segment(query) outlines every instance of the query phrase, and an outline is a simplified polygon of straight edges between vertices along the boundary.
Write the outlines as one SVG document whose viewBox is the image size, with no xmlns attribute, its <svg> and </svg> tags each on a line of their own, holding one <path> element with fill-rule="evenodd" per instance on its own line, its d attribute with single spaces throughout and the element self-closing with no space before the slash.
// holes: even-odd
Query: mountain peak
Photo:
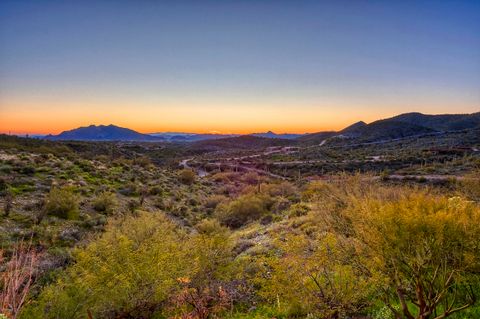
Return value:
<svg viewBox="0 0 480 319">
<path fill-rule="evenodd" d="M 51 135 L 46 138 L 56 140 L 74 140 L 97 141 L 161 141 L 163 138 L 140 133 L 130 129 L 117 126 L 110 124 L 108 126 L 102 125 L 93 125 L 93 124 L 86 127 L 80 127 L 76 129 L 65 131 L 57 135 Z"/>
<path fill-rule="evenodd" d="M 347 127 L 340 131 L 340 133 L 353 133 L 368 125 L 363 121 L 359 121 Z"/>
</svg>

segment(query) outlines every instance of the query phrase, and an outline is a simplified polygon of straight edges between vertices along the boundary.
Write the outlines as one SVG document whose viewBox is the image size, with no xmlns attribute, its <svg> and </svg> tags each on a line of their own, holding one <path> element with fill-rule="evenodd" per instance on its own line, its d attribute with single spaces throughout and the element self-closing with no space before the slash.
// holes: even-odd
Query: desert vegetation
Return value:
<svg viewBox="0 0 480 319">
<path fill-rule="evenodd" d="M 322 176 L 310 178 L 302 173 L 279 178 L 264 171 L 219 166 L 200 178 L 195 167 L 186 169 L 176 166 L 190 150 L 177 153 L 143 145 L 85 142 L 40 142 L 8 138 L 0 152 L 0 204 L 1 276 L 0 313 L 8 318 L 326 318 L 401 318 L 412 319 L 477 318 L 480 314 L 478 299 L 480 291 L 480 218 L 478 158 L 463 158 L 465 174 L 435 182 L 428 178 L 396 179 L 374 167 L 354 173 L 336 168 Z M 361 157 L 355 149 L 344 156 Z M 331 149 L 328 156 L 339 156 L 340 151 Z M 213 153 L 198 155 L 198 159 L 212 157 Z M 226 153 L 216 154 L 220 160 Z"/>
</svg>

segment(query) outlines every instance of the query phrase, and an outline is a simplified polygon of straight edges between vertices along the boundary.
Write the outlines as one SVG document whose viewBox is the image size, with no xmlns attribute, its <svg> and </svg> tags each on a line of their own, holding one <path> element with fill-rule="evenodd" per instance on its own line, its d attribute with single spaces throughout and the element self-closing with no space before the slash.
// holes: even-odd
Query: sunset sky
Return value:
<svg viewBox="0 0 480 319">
<path fill-rule="evenodd" d="M 314 132 L 341 128 L 358 120 L 371 121 L 410 111 L 429 113 L 470 113 L 480 111 L 480 1 L 215 1 L 2 1 L 0 5 L 0 132 L 25 133 L 54 133 L 91 124 L 113 124 L 148 133 L 166 131 L 245 133 L 272 130 L 276 132 Z"/>
</svg>

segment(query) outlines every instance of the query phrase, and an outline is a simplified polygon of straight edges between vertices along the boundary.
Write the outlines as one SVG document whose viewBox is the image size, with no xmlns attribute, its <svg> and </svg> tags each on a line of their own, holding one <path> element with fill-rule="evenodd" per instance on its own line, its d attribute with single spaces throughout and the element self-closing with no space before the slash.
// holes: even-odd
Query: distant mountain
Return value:
<svg viewBox="0 0 480 319">
<path fill-rule="evenodd" d="M 260 145 L 269 146 L 286 145 L 288 141 L 310 144 L 320 144 L 335 138 L 336 142 L 346 139 L 358 142 L 369 142 L 407 137 L 425 134 L 476 129 L 480 128 L 480 112 L 470 114 L 454 114 L 428 115 L 420 113 L 407 113 L 367 124 L 361 120 L 337 132 L 328 131 L 309 134 L 277 134 L 271 131 L 263 133 L 253 133 L 249 135 L 227 134 L 207 134 L 172 132 L 166 132 L 147 134 L 143 134 L 130 129 L 113 125 L 103 126 L 105 125 L 83 127 L 63 132 L 57 135 L 48 135 L 40 138 L 52 140 L 114 141 L 154 141 L 177 142 L 204 142 L 221 140 L 217 143 L 196 144 L 196 146 L 216 146 L 235 147 L 229 143 L 239 142 L 238 148 L 248 148 L 247 144 L 256 147 Z"/>
<path fill-rule="evenodd" d="M 206 140 L 211 140 L 227 138 L 231 137 L 235 137 L 242 136 L 239 134 L 214 134 L 212 133 L 208 134 L 192 133 L 188 133 L 166 132 L 161 132 L 157 133 L 152 133 L 148 135 L 163 137 L 166 140 L 172 142 L 192 142 Z M 263 133 L 253 133 L 248 135 L 259 137 L 271 138 L 290 139 L 294 139 L 299 137 L 304 134 L 291 134 L 285 133 L 281 134 L 277 134 L 271 131 Z"/>
<path fill-rule="evenodd" d="M 44 137 L 45 139 L 52 140 L 68 140 L 91 141 L 163 141 L 163 138 L 140 133 L 133 130 L 112 125 L 104 126 L 106 125 L 91 125 L 87 127 L 83 127 L 63 132 L 57 135 L 49 135 Z"/>
<path fill-rule="evenodd" d="M 287 133 L 277 134 L 271 131 L 267 131 L 269 132 L 261 133 L 255 133 L 249 134 L 252 136 L 268 138 L 272 138 L 289 139 L 296 139 L 306 134 L 291 134 Z"/>
<path fill-rule="evenodd" d="M 148 135 L 164 138 L 166 141 L 173 142 L 191 142 L 205 140 L 218 139 L 232 137 L 241 136 L 237 134 L 217 134 L 209 133 L 205 134 L 195 133 L 170 132 L 160 132 L 158 133 L 152 133 Z"/>
<path fill-rule="evenodd" d="M 197 149 L 212 151 L 228 149 L 247 149 L 262 148 L 278 146 L 284 146 L 295 145 L 297 141 L 288 139 L 272 138 L 261 137 L 250 135 L 242 135 L 242 136 L 227 138 L 220 139 L 199 141 L 192 143 L 192 148 Z"/>
</svg>

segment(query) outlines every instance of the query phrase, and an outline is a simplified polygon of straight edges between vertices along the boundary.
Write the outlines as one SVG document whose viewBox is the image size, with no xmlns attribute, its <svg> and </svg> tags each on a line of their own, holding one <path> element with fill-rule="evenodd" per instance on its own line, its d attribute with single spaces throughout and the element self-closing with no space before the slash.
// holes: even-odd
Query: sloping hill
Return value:
<svg viewBox="0 0 480 319">
<path fill-rule="evenodd" d="M 368 125 L 363 121 L 359 121 L 345 128 L 339 132 L 340 134 L 347 135 L 355 135 L 359 133 L 363 129 Z"/>
<path fill-rule="evenodd" d="M 396 116 L 389 119 L 390 120 L 402 122 L 417 125 L 423 126 L 435 130 L 440 131 L 444 131 L 461 130 L 468 129 L 476 127 L 480 125 L 480 112 L 470 114 L 450 114 L 432 115 L 428 115 L 420 113 L 407 113 Z"/>
<path fill-rule="evenodd" d="M 439 132 L 470 130 L 480 127 L 480 112 L 470 114 L 456 114 L 428 115 L 420 113 L 406 113 L 390 118 L 376 121 L 369 124 L 362 121 L 353 124 L 338 132 L 323 132 L 308 134 L 297 139 L 299 142 L 311 144 L 314 143 L 320 143 L 325 140 L 336 137 L 336 143 L 341 143 L 345 138 L 349 140 L 353 139 L 357 142 L 370 142 L 386 140 Z"/>
<path fill-rule="evenodd" d="M 163 138 L 140 133 L 133 130 L 112 125 L 104 126 L 106 125 L 91 125 L 87 127 L 83 127 L 63 132 L 58 135 L 49 135 L 45 137 L 45 139 L 52 140 L 66 140 L 89 141 L 163 141 Z"/>
<path fill-rule="evenodd" d="M 359 128 L 355 130 L 355 137 L 358 142 L 369 142 L 387 140 L 392 139 L 396 139 L 405 137 L 425 134 L 437 132 L 435 130 L 425 127 L 418 125 L 402 122 L 396 121 L 390 120 L 382 120 L 374 122 Z"/>
<path fill-rule="evenodd" d="M 300 137 L 294 140 L 304 143 L 311 144 L 318 144 L 329 138 L 338 134 L 337 132 L 333 131 L 325 131 L 327 132 L 322 132 L 307 134 Z"/>
</svg>

